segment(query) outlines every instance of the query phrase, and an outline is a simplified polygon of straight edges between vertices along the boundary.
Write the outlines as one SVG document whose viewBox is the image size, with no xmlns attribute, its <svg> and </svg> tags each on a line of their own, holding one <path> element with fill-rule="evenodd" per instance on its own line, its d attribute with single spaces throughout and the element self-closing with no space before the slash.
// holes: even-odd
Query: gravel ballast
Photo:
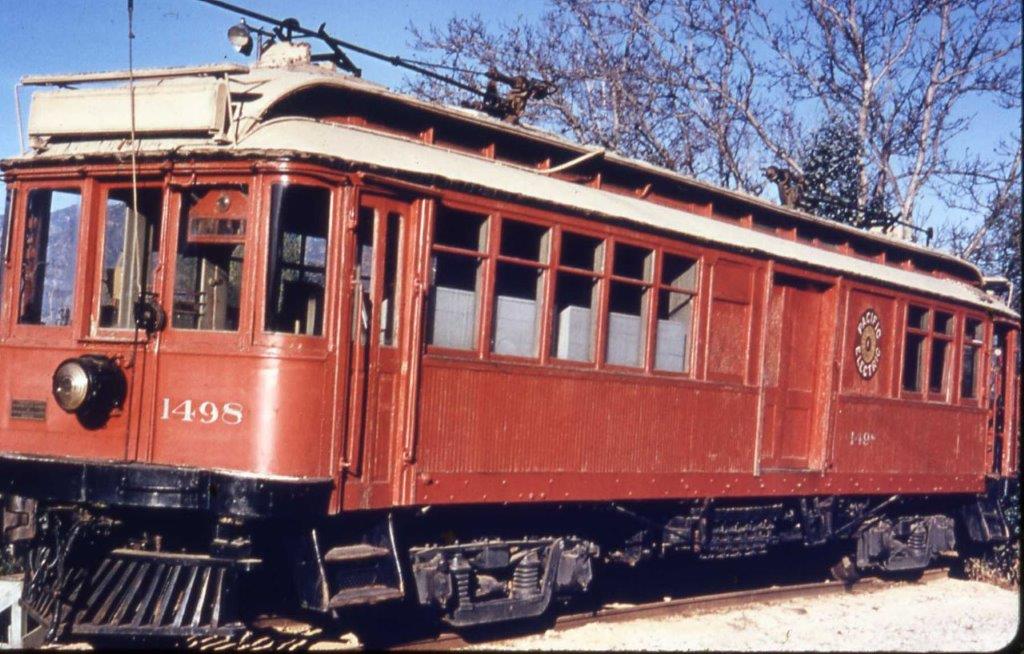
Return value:
<svg viewBox="0 0 1024 654">
<path fill-rule="evenodd" d="M 697 614 L 613 623 L 592 623 L 577 628 L 484 645 L 477 648 L 528 650 L 663 650 L 702 651 L 713 650 L 752 651 L 802 650 L 919 651 L 991 651 L 1003 648 L 1013 640 L 1019 628 L 1020 594 L 985 583 L 944 578 L 926 583 L 912 584 L 906 583 L 869 592 L 802 598 L 712 611 Z"/>
</svg>

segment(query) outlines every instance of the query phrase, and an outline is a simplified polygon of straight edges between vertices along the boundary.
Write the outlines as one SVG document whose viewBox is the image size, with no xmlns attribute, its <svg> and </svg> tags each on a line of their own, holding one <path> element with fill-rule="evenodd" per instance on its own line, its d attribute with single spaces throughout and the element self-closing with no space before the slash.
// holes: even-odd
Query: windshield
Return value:
<svg viewBox="0 0 1024 654">
<path fill-rule="evenodd" d="M 133 306 L 144 290 L 150 290 L 152 285 L 152 273 L 158 259 L 162 195 L 160 189 L 144 188 L 138 190 L 135 198 L 130 189 L 111 189 L 107 197 L 102 262 L 99 327 L 125 329 L 134 327 Z M 131 208 L 137 201 L 137 212 Z"/>
<path fill-rule="evenodd" d="M 22 254 L 21 281 L 19 293 L 19 323 L 31 325 L 67 326 L 70 322 L 74 296 L 81 204 L 81 192 L 76 189 L 35 189 L 30 192 L 28 197 Z"/>
</svg>

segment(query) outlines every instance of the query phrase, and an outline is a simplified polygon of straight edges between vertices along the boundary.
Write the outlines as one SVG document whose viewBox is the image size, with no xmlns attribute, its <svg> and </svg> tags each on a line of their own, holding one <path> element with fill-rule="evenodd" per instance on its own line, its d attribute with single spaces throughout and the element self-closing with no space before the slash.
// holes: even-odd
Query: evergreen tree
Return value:
<svg viewBox="0 0 1024 654">
<path fill-rule="evenodd" d="M 863 211 L 857 207 L 859 177 L 862 171 L 862 164 L 858 155 L 857 137 L 853 129 L 842 123 L 823 125 L 813 134 L 810 144 L 802 158 L 803 182 L 797 206 L 804 211 L 832 220 L 853 225 L 860 225 L 863 221 Z"/>
</svg>

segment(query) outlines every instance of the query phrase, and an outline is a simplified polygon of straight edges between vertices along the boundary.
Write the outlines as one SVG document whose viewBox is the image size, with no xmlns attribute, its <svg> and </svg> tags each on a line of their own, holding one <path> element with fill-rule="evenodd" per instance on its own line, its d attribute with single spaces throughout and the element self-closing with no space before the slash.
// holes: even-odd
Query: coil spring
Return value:
<svg viewBox="0 0 1024 654">
<path fill-rule="evenodd" d="M 540 567 L 540 562 L 536 552 L 533 552 L 522 559 L 517 566 L 513 574 L 512 593 L 514 597 L 528 597 L 539 593 Z"/>
<path fill-rule="evenodd" d="M 912 531 L 907 540 L 908 547 L 915 549 L 925 549 L 927 542 L 927 531 L 922 525 Z"/>
<path fill-rule="evenodd" d="M 455 579 L 458 602 L 460 606 L 467 607 L 472 605 L 471 580 L 471 574 L 472 568 L 460 555 L 456 555 L 451 566 L 451 571 Z"/>
</svg>

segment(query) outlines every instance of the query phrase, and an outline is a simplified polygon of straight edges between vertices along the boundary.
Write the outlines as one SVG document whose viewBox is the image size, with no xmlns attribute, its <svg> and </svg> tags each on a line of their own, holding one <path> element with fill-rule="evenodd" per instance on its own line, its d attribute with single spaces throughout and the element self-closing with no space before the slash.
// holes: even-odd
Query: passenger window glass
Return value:
<svg viewBox="0 0 1024 654">
<path fill-rule="evenodd" d="M 401 228 L 401 215 L 392 212 L 387 215 L 387 225 L 385 249 L 383 287 L 382 291 L 380 325 L 380 344 L 387 346 L 395 345 L 396 325 L 395 315 L 397 310 L 398 284 L 398 269 Z"/>
<path fill-rule="evenodd" d="M 644 362 L 648 289 L 642 286 L 620 282 L 612 282 L 609 297 L 606 363 L 613 365 L 637 367 L 642 366 Z"/>
<path fill-rule="evenodd" d="M 908 310 L 908 327 L 919 329 L 928 329 L 928 319 L 929 311 L 925 308 L 910 306 Z"/>
<path fill-rule="evenodd" d="M 19 300 L 19 323 L 33 325 L 64 326 L 70 324 L 74 297 L 81 203 L 80 191 L 74 190 L 40 190 L 29 192 L 27 207 Z"/>
<path fill-rule="evenodd" d="M 498 262 L 496 270 L 494 318 L 493 351 L 498 354 L 532 357 L 537 355 L 539 324 L 539 308 L 542 304 L 543 274 L 542 270 L 532 267 L 503 262 Z"/>
<path fill-rule="evenodd" d="M 650 281 L 653 262 L 653 254 L 651 250 L 632 246 L 619 243 L 615 245 L 613 275 L 645 281 Z"/>
<path fill-rule="evenodd" d="M 560 256 L 560 266 L 568 267 L 597 272 L 601 272 L 603 265 L 604 249 L 602 240 L 569 232 L 563 232 L 562 236 Z"/>
<path fill-rule="evenodd" d="M 965 321 L 964 340 L 962 354 L 961 383 L 960 396 L 965 399 L 975 399 L 977 395 L 977 367 L 982 346 L 983 332 L 981 321 L 975 319 L 967 318 Z"/>
<path fill-rule="evenodd" d="M 503 220 L 501 224 L 501 241 L 500 254 L 509 257 L 540 262 L 547 262 L 548 256 L 548 240 L 549 229 L 545 227 L 512 220 Z"/>
<path fill-rule="evenodd" d="M 550 229 L 546 227 L 503 218 L 500 225 L 501 231 L 499 254 L 499 261 L 496 266 L 492 344 L 492 351 L 497 354 L 530 357 L 538 357 L 541 308 L 543 301 L 544 278 L 548 254 Z M 519 261 L 535 262 L 528 265 Z"/>
<path fill-rule="evenodd" d="M 696 278 L 697 268 L 696 261 L 677 256 L 670 254 L 666 254 L 664 258 L 662 274 L 662 285 L 688 290 L 692 290 L 696 288 Z"/>
<path fill-rule="evenodd" d="M 940 393 L 944 391 L 945 384 L 946 357 L 949 343 L 946 341 L 935 339 L 932 345 L 931 358 L 929 373 L 929 391 L 933 393 Z"/>
<path fill-rule="evenodd" d="M 431 261 L 431 290 L 428 307 L 427 342 L 433 345 L 456 349 L 471 350 L 477 348 L 477 330 L 479 309 L 482 292 L 482 252 L 486 249 L 488 217 L 440 206 L 434 225 L 434 251 Z M 443 248 L 456 248 L 472 253 L 447 251 Z"/>
<path fill-rule="evenodd" d="M 435 244 L 473 251 L 485 251 L 487 244 L 487 228 L 488 220 L 487 216 L 454 209 L 447 207 L 441 207 L 435 224 L 434 239 Z"/>
<path fill-rule="evenodd" d="M 610 288 L 607 324 L 607 339 L 605 359 L 608 364 L 635 367 L 643 367 L 645 359 L 649 294 L 647 286 L 612 280 Z M 652 281 L 654 256 L 652 250 L 620 243 L 615 243 L 612 269 L 615 276 L 629 278 L 645 282 Z"/>
<path fill-rule="evenodd" d="M 236 331 L 239 327 L 245 253 L 245 237 L 250 214 L 250 200 L 247 188 L 222 188 L 198 187 L 184 192 L 179 222 L 172 318 L 172 325 L 174 329 L 213 331 Z"/>
<path fill-rule="evenodd" d="M 111 190 L 107 197 L 103 242 L 98 325 L 105 328 L 129 329 L 134 326 L 134 304 L 144 291 L 152 290 L 152 274 L 158 258 L 162 204 L 162 192 L 158 189 L 146 188 L 137 191 L 138 213 L 132 210 L 133 201 L 131 188 Z"/>
<path fill-rule="evenodd" d="M 930 311 L 924 307 L 908 306 L 903 372 L 903 388 L 908 391 L 919 392 L 923 390 L 923 376 L 926 357 L 926 352 L 929 336 L 927 331 L 930 321 Z"/>
<path fill-rule="evenodd" d="M 931 357 L 929 367 L 929 392 L 937 394 L 945 392 L 947 386 L 946 382 L 948 366 L 948 354 L 951 350 L 951 341 L 953 334 L 953 327 L 954 323 L 952 314 L 939 311 L 934 313 L 934 321 L 931 348 Z"/>
<path fill-rule="evenodd" d="M 654 369 L 671 372 L 689 372 L 690 349 L 692 338 L 693 310 L 697 277 L 697 261 L 669 254 L 665 254 L 662 265 L 661 282 L 662 289 L 658 292 L 658 310 L 656 333 Z"/>
<path fill-rule="evenodd" d="M 428 343 L 443 347 L 472 350 L 476 348 L 476 332 L 478 305 L 481 288 L 482 267 L 479 259 L 439 251 L 432 256 L 432 290 L 430 308 L 432 316 L 429 322 Z"/>
<path fill-rule="evenodd" d="M 597 303 L 598 280 L 587 276 L 561 271 L 556 278 L 554 317 L 551 344 L 553 356 L 559 359 L 592 362 L 594 358 L 593 346 Z"/>
<path fill-rule="evenodd" d="M 326 267 L 331 194 L 327 188 L 296 185 L 273 185 L 271 197 L 270 234 L 268 256 L 265 330 L 272 332 L 321 337 L 323 331 L 326 278 Z"/>
<path fill-rule="evenodd" d="M 906 340 L 903 374 L 903 386 L 905 390 L 916 392 L 921 390 L 921 381 L 920 376 L 923 369 L 923 360 L 925 337 L 918 334 L 907 333 Z"/>
</svg>

